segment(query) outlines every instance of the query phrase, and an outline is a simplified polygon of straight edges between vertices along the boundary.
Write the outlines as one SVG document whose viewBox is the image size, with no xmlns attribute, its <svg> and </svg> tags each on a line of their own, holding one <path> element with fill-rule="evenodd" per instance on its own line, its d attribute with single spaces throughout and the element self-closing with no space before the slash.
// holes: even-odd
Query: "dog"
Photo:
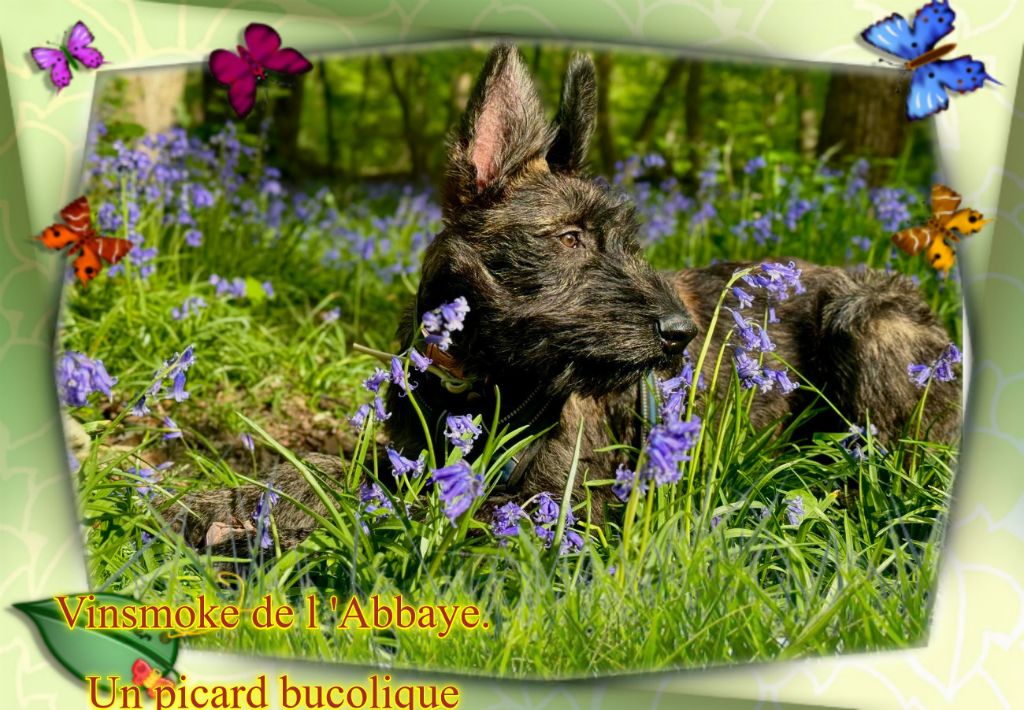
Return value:
<svg viewBox="0 0 1024 710">
<path fill-rule="evenodd" d="M 460 123 L 449 138 L 449 162 L 443 194 L 443 228 L 426 250 L 418 294 L 399 325 L 398 338 L 404 350 L 417 345 L 423 314 L 462 296 L 471 307 L 447 352 L 432 349 L 436 367 L 469 386 L 452 388 L 449 378 L 410 370 L 408 379 L 437 445 L 443 447 L 443 423 L 447 414 L 479 416 L 489 424 L 501 395 L 500 425 L 540 437 L 508 460 L 493 501 L 528 498 L 542 491 L 563 491 L 574 458 L 578 430 L 583 427 L 579 469 L 606 480 L 625 460 L 614 444 L 639 442 L 650 422 L 639 416 L 647 378 L 676 376 L 685 357 L 693 362 L 710 337 L 710 353 L 717 353 L 735 324 L 725 311 L 709 333 L 721 294 L 736 270 L 757 265 L 730 263 L 659 274 L 642 256 L 637 237 L 639 225 L 634 206 L 621 194 L 586 174 L 586 159 L 597 112 L 596 72 L 590 58 L 577 54 L 568 65 L 556 119 L 548 121 L 527 68 L 514 46 L 501 43 L 490 52 Z M 769 304 L 759 292 L 749 312 L 762 313 L 771 304 L 778 322 L 769 326 L 777 355 L 811 384 L 787 393 L 779 388 L 754 396 L 749 416 L 756 429 L 782 422 L 813 405 L 820 393 L 835 406 L 802 425 L 806 431 L 844 431 L 849 422 L 872 423 L 883 446 L 903 436 L 920 400 L 920 391 L 907 375 L 908 364 L 934 362 L 948 344 L 948 335 L 908 278 L 876 271 L 843 269 L 795 261 L 803 291 Z M 254 534 L 229 522 L 249 519 L 262 489 L 251 487 L 193 497 L 192 544 L 222 547 Z M 391 386 L 387 396 L 387 435 L 396 450 L 414 458 L 426 446 L 423 423 L 402 388 Z M 950 442 L 958 436 L 960 391 L 957 383 L 933 381 L 920 426 L 932 440 Z M 284 501 L 275 510 L 276 526 L 291 547 L 314 529 L 312 518 Z M 293 467 L 285 464 L 268 473 L 268 480 L 314 510 L 323 508 Z M 590 488 L 592 520 L 600 520 L 611 495 L 607 486 Z M 316 455 L 306 459 L 329 478 L 341 476 L 340 460 Z M 715 357 L 708 357 L 701 374 L 706 383 L 715 377 Z M 572 498 L 577 503 L 585 499 L 582 476 L 577 476 Z M 733 377 L 728 362 L 718 377 Z"/>
</svg>

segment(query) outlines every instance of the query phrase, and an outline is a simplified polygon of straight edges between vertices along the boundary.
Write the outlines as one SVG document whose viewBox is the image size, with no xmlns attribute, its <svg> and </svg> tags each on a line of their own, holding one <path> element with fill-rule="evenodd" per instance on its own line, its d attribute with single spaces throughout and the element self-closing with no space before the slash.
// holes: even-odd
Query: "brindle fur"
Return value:
<svg viewBox="0 0 1024 710">
<path fill-rule="evenodd" d="M 434 375 L 413 376 L 416 397 L 452 412 L 493 416 L 495 385 L 504 396 L 503 412 L 536 389 L 562 415 L 537 448 L 518 487 L 497 497 L 524 500 L 538 492 L 563 490 L 581 420 L 585 429 L 574 500 L 584 499 L 583 480 L 610 478 L 624 456 L 598 450 L 616 442 L 635 442 L 641 425 L 636 416 L 636 384 L 649 369 L 671 376 L 679 372 L 680 353 L 667 350 L 657 330 L 658 320 L 674 314 L 694 323 L 698 334 L 687 347 L 694 359 L 701 348 L 721 292 L 734 271 L 749 264 L 730 263 L 660 275 L 641 257 L 634 207 L 617 192 L 587 177 L 583 166 L 596 112 L 595 68 L 587 57 L 576 56 L 568 68 L 559 112 L 553 124 L 546 121 L 529 74 L 514 47 L 499 44 L 490 54 L 460 125 L 450 138 L 450 162 L 443 199 L 444 228 L 426 251 L 417 299 L 400 323 L 398 337 L 404 348 L 412 344 L 421 314 L 461 295 L 472 306 L 463 331 L 456 332 L 450 354 L 482 385 L 469 395 L 447 393 Z M 780 322 L 769 327 L 779 355 L 827 396 L 849 421 L 876 424 L 883 446 L 902 435 L 921 395 L 905 370 L 909 363 L 933 362 L 950 339 L 909 279 L 876 271 L 843 269 L 798 262 L 806 292 L 776 304 Z M 249 487 L 234 491 L 215 491 L 188 498 L 190 543 L 202 548 L 211 525 L 219 523 L 216 547 L 223 553 L 254 536 L 243 523 L 251 518 L 260 489 Z M 930 391 L 922 428 L 932 440 L 950 442 L 959 435 L 959 385 L 935 382 Z M 387 432 L 394 446 L 413 458 L 424 446 L 422 428 L 406 398 L 390 388 Z M 750 415 L 754 427 L 769 426 L 805 409 L 815 398 L 809 387 L 788 395 L 772 392 L 755 396 Z M 296 544 L 315 527 L 307 515 L 283 500 L 273 511 L 286 547 Z M 293 467 L 284 463 L 266 474 L 276 487 L 322 513 L 322 505 Z M 810 431 L 844 431 L 842 420 L 826 407 L 807 426 Z M 337 459 L 316 455 L 308 458 L 334 485 L 340 485 L 341 464 Z M 715 355 L 733 323 L 723 312 L 709 351 Z M 601 519 L 609 488 L 591 488 L 593 516 Z M 566 232 L 577 233 L 581 244 L 574 248 L 563 243 Z M 705 362 L 704 380 L 712 380 L 714 359 Z M 765 303 L 758 299 L 750 313 L 764 313 Z"/>
</svg>

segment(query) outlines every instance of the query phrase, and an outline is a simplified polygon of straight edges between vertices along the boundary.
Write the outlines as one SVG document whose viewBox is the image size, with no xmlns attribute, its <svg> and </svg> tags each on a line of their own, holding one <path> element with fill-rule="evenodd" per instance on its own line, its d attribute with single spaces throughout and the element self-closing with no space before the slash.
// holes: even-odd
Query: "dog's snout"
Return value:
<svg viewBox="0 0 1024 710">
<path fill-rule="evenodd" d="M 657 323 L 657 330 L 662 342 L 662 346 L 667 354 L 678 355 L 682 353 L 686 346 L 697 334 L 697 328 L 691 319 L 683 314 L 675 313 L 660 318 Z"/>
</svg>

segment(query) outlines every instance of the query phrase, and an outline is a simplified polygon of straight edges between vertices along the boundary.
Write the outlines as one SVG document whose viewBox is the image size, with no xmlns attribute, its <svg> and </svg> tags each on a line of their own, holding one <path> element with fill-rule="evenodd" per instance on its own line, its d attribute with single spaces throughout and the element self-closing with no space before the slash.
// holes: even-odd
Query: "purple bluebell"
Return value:
<svg viewBox="0 0 1024 710">
<path fill-rule="evenodd" d="M 334 307 L 334 308 L 321 312 L 320 316 L 321 320 L 324 324 L 331 324 L 339 320 L 341 311 L 339 307 Z"/>
<path fill-rule="evenodd" d="M 414 348 L 411 348 L 409 354 L 411 363 L 415 369 L 416 369 L 420 372 L 426 372 L 429 367 L 432 363 L 431 359 L 421 354 Z"/>
<path fill-rule="evenodd" d="M 163 419 L 164 428 L 168 430 L 163 435 L 163 439 L 168 440 L 179 439 L 183 436 L 181 430 L 171 417 L 165 416 Z"/>
<path fill-rule="evenodd" d="M 102 360 L 90 358 L 82 353 L 75 351 L 67 351 L 60 359 L 57 369 L 58 388 L 61 401 L 66 405 L 74 407 L 85 406 L 91 393 L 99 392 L 111 399 L 112 393 L 111 388 L 117 383 L 117 379 L 109 375 Z"/>
<path fill-rule="evenodd" d="M 526 514 L 520 506 L 514 502 L 509 501 L 494 511 L 491 526 L 491 530 L 496 537 L 510 537 L 518 535 L 520 532 L 519 521 L 526 517 Z"/>
<path fill-rule="evenodd" d="M 745 291 L 739 286 L 732 287 L 732 292 L 739 302 L 739 308 L 742 309 L 749 307 L 753 305 L 753 297 Z"/>
<path fill-rule="evenodd" d="M 371 515 L 376 518 L 385 517 L 394 512 L 394 507 L 391 501 L 378 483 L 367 484 L 363 482 L 360 487 L 360 501 L 363 513 Z"/>
<path fill-rule="evenodd" d="M 402 361 L 397 357 L 393 356 L 391 360 L 391 365 L 390 380 L 392 385 L 400 389 L 402 394 L 407 394 L 410 390 L 415 388 L 415 385 L 407 381 Z"/>
<path fill-rule="evenodd" d="M 386 450 L 392 470 L 393 474 L 397 476 L 401 476 L 411 474 L 418 476 L 422 474 L 424 469 L 424 459 L 421 457 L 416 460 L 409 459 L 403 456 L 397 451 L 389 446 Z"/>
<path fill-rule="evenodd" d="M 279 494 L 271 483 L 257 501 L 256 508 L 252 515 L 252 519 L 256 522 L 257 533 L 260 537 L 260 547 L 263 549 L 269 549 L 273 544 L 273 538 L 271 534 L 272 523 L 270 518 L 273 506 L 276 505 L 279 499 Z"/>
<path fill-rule="evenodd" d="M 766 159 L 762 156 L 759 155 L 752 158 L 744 165 L 743 172 L 747 175 L 752 175 L 766 167 L 767 163 Z"/>
<path fill-rule="evenodd" d="M 646 483 L 638 479 L 636 473 L 624 464 L 620 464 L 615 473 L 615 482 L 612 486 L 612 492 L 623 502 L 627 502 L 634 486 L 639 485 L 639 489 L 638 494 L 642 496 L 646 493 Z"/>
<path fill-rule="evenodd" d="M 805 513 L 802 496 L 797 495 L 787 501 L 786 510 L 786 517 L 790 525 L 798 525 L 805 515 Z"/>
<path fill-rule="evenodd" d="M 240 436 L 240 438 L 243 448 L 251 452 L 255 449 L 254 442 L 252 436 L 247 432 L 243 432 Z"/>
<path fill-rule="evenodd" d="M 390 418 L 390 413 L 386 411 L 382 398 L 378 395 L 374 399 L 373 405 L 375 418 L 379 422 L 383 422 Z"/>
<path fill-rule="evenodd" d="M 906 203 L 911 199 L 909 194 L 898 188 L 878 188 L 871 191 L 871 199 L 877 221 L 880 222 L 885 231 L 892 232 L 897 230 L 911 219 L 911 215 Z"/>
<path fill-rule="evenodd" d="M 699 417 L 694 416 L 688 421 L 673 421 L 653 427 L 647 436 L 646 447 L 647 462 L 644 473 L 647 480 L 653 481 L 656 486 L 677 482 L 681 475 L 680 465 L 684 462 L 690 460 L 689 452 L 696 444 L 699 439 L 702 425 Z"/>
<path fill-rule="evenodd" d="M 482 432 L 481 427 L 475 424 L 471 415 L 449 415 L 446 420 L 446 428 L 445 435 L 453 446 L 459 447 L 465 457 L 472 449 L 474 443 Z"/>
<path fill-rule="evenodd" d="M 195 228 L 189 228 L 184 234 L 184 239 L 187 245 L 191 247 L 198 247 L 202 245 L 203 233 L 199 230 Z"/>
<path fill-rule="evenodd" d="M 533 521 L 541 525 L 553 523 L 557 521 L 560 511 L 560 507 L 547 492 L 542 492 L 537 497 L 535 504 L 535 509 L 532 517 Z"/>
<path fill-rule="evenodd" d="M 388 373 L 384 370 L 378 367 L 374 371 L 367 379 L 363 381 L 362 386 L 368 391 L 375 394 L 379 392 L 381 386 L 386 382 L 390 381 Z"/>
<path fill-rule="evenodd" d="M 192 315 L 197 315 L 201 310 L 207 306 L 206 300 L 199 296 L 191 296 L 186 298 L 180 307 L 173 307 L 171 310 L 171 315 L 174 320 L 179 321 L 184 319 Z"/>
<path fill-rule="evenodd" d="M 356 429 L 361 429 L 370 413 L 371 409 L 369 404 L 363 403 L 349 419 L 349 423 Z"/>
<path fill-rule="evenodd" d="M 952 365 L 962 362 L 962 354 L 955 344 L 949 343 L 939 356 L 931 365 L 915 364 L 909 364 L 907 368 L 908 375 L 918 388 L 924 388 L 932 378 L 941 382 L 950 382 L 956 380 L 956 374 Z"/>
<path fill-rule="evenodd" d="M 465 461 L 460 460 L 448 466 L 436 469 L 432 473 L 432 478 L 443 506 L 445 514 L 454 526 L 459 517 L 469 509 L 475 500 L 483 494 L 484 490 L 482 475 L 474 473 Z"/>
</svg>

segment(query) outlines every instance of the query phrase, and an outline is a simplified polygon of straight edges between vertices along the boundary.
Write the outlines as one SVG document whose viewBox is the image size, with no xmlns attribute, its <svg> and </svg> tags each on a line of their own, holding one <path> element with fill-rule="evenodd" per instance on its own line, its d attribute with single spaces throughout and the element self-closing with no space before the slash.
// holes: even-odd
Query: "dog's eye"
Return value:
<svg viewBox="0 0 1024 710">
<path fill-rule="evenodd" d="M 558 238 L 561 244 L 565 247 L 575 249 L 581 245 L 581 235 L 579 231 L 571 230 L 558 235 Z"/>
</svg>

